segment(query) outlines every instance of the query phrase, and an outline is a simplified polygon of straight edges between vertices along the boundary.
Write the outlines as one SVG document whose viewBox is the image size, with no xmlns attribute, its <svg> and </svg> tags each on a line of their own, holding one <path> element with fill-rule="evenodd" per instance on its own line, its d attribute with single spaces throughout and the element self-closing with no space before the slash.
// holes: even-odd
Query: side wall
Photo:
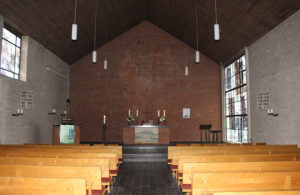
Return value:
<svg viewBox="0 0 300 195">
<path fill-rule="evenodd" d="M 0 144 L 12 144 L 35 143 L 52 143 L 52 125 L 61 123 L 59 114 L 66 110 L 66 99 L 68 96 L 68 79 L 63 78 L 46 70 L 47 66 L 67 76 L 69 75 L 69 65 L 63 61 L 33 39 L 27 36 L 23 37 L 24 44 L 28 44 L 28 50 L 23 52 L 25 55 L 27 51 L 27 77 L 26 82 L 19 80 L 12 79 L 2 75 L 0 75 Z M 34 101 L 33 108 L 24 109 L 24 115 L 17 117 L 12 116 L 13 113 L 16 113 L 18 108 L 20 108 L 20 95 L 22 90 L 32 90 L 34 93 Z M 2 38 L 3 17 L 0 17 L 0 33 Z M 52 109 L 56 109 L 58 114 L 56 115 L 47 115 Z M 2 41 L 1 37 L 0 39 L 0 44 Z"/>
<path fill-rule="evenodd" d="M 300 144 L 300 85 L 300 12 L 300 10 L 290 17 L 249 47 L 250 81 L 251 115 L 251 120 L 252 138 L 253 142 L 266 142 L 269 144 Z M 267 110 L 257 110 L 257 92 L 269 92 L 271 96 L 271 106 L 279 116 L 275 117 L 267 115 Z"/>
<path fill-rule="evenodd" d="M 107 44 L 107 50 L 108 70 L 103 70 L 103 64 L 105 47 L 98 48 L 98 64 L 91 64 L 91 53 L 71 66 L 70 81 L 71 117 L 77 122 L 82 122 L 81 131 L 81 141 L 102 141 L 102 128 L 103 114 L 107 114 L 107 141 L 122 142 L 122 128 L 127 124 L 126 119 L 129 108 L 133 113 L 139 109 L 139 121 L 153 120 L 157 125 L 157 109 L 166 110 L 167 123 L 171 128 L 171 141 L 200 141 L 199 125 L 211 123 L 214 129 L 221 129 L 221 91 L 220 66 L 205 56 L 201 54 L 201 64 L 195 64 L 195 51 L 164 31 L 150 23 L 145 21 L 120 36 Z M 191 108 L 191 119 L 182 119 L 182 108 Z M 189 66 L 189 76 L 184 76 L 185 64 Z"/>
</svg>

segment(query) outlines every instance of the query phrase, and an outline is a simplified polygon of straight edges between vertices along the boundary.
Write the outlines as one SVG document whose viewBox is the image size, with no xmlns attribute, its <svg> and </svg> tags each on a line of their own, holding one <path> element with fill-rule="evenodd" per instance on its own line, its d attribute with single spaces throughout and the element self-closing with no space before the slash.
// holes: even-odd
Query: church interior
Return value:
<svg viewBox="0 0 300 195">
<path fill-rule="evenodd" d="M 1 0 L 0 5 L 0 135 L 0 194 L 25 195 L 174 195 L 300 195 L 300 132 L 300 0 L 69 0 Z"/>
</svg>

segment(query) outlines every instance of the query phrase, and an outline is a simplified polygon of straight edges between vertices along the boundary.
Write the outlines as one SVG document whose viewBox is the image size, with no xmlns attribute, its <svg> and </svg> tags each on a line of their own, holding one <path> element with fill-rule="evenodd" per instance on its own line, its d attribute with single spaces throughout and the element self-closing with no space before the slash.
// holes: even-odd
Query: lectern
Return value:
<svg viewBox="0 0 300 195">
<path fill-rule="evenodd" d="M 52 144 L 55 145 L 61 144 L 60 141 L 60 125 L 57 125 L 53 126 L 52 140 Z M 74 144 L 80 144 L 80 126 L 76 125 L 74 127 Z"/>
</svg>

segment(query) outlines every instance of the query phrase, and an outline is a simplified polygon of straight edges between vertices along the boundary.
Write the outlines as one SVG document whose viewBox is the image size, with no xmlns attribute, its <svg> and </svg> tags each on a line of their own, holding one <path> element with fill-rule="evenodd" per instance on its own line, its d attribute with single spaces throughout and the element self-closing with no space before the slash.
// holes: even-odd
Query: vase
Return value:
<svg viewBox="0 0 300 195">
<path fill-rule="evenodd" d="M 130 126 L 130 124 L 132 123 L 128 122 L 128 126 Z"/>
</svg>

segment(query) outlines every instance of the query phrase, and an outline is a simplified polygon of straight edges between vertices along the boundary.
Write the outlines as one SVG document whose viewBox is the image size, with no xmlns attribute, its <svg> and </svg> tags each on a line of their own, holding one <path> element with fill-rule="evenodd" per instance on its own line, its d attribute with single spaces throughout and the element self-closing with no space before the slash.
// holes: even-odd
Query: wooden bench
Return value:
<svg viewBox="0 0 300 195">
<path fill-rule="evenodd" d="M 212 194 L 215 195 L 299 195 L 300 193 L 300 191 L 257 191 L 253 192 L 255 191 L 252 191 L 248 192 L 217 192 Z"/>
<path fill-rule="evenodd" d="M 107 152 L 108 150 L 113 152 L 117 152 L 118 156 L 118 162 L 121 163 L 123 162 L 122 151 L 122 147 L 120 146 L 98 146 L 78 145 L 0 145 L 0 151 L 17 151 L 34 150 L 39 150 L 39 151 L 44 149 L 50 151 L 56 150 L 69 151 L 76 150 L 76 152 L 99 152 L 104 151 L 102 152 Z"/>
<path fill-rule="evenodd" d="M 101 169 L 98 167 L 87 167 L 65 166 L 44 166 L 22 165 L 8 165 L 0 164 L 0 177 L 31 177 L 54 178 L 81 178 L 85 179 L 89 195 L 92 195 L 92 191 L 94 191 L 103 194 L 105 193 L 105 188 L 102 184 L 101 179 Z"/>
<path fill-rule="evenodd" d="M 300 159 L 300 155 L 299 153 L 293 154 L 295 153 L 291 153 L 287 154 L 250 154 L 230 155 L 183 155 L 179 156 L 178 163 L 178 178 L 182 177 L 183 176 L 179 175 L 183 173 L 183 164 L 186 163 L 190 163 L 194 162 L 195 163 L 199 163 L 204 162 L 202 163 L 209 162 L 244 162 L 265 161 L 299 161 Z"/>
<path fill-rule="evenodd" d="M 220 146 L 204 146 L 200 147 L 196 146 L 169 146 L 168 149 L 168 164 L 171 164 L 172 160 L 172 154 L 177 152 L 178 151 L 191 151 L 206 150 L 204 151 L 211 150 L 228 150 L 247 149 L 262 149 L 287 148 L 297 148 L 297 145 L 276 145 L 258 146 L 252 146 L 232 145 L 226 146 L 228 145 L 224 145 Z"/>
<path fill-rule="evenodd" d="M 255 172 L 278 171 L 300 171 L 300 161 L 269 161 L 267 162 L 228 162 L 206 163 L 184 163 L 183 166 L 183 178 L 181 186 L 183 192 L 191 192 L 192 176 L 192 174 L 196 172 L 199 173 L 208 173 L 231 172 Z"/>
<path fill-rule="evenodd" d="M 193 173 L 192 178 L 192 195 L 208 194 L 212 194 L 216 192 L 249 191 L 269 191 L 292 190 L 300 190 L 300 182 L 298 182 L 300 179 L 300 172 L 242 172 L 238 173 Z"/>
<path fill-rule="evenodd" d="M 118 171 L 117 162 L 117 154 L 107 153 L 85 153 L 65 152 L 59 152 L 61 153 L 55 152 L 31 152 L 17 151 L 19 152 L 13 151 L 0 151 L 0 157 L 37 157 L 46 158 L 44 157 L 51 158 L 87 158 L 96 159 L 100 158 L 100 159 L 104 158 L 108 158 L 110 162 L 110 175 L 113 176 L 117 176 Z"/>
<path fill-rule="evenodd" d="M 0 164 L 12 164 L 27 165 L 31 165 L 52 166 L 80 166 L 78 167 L 84 166 L 99 167 L 101 168 L 102 178 L 102 184 L 108 187 L 108 191 L 110 190 L 111 182 L 111 178 L 109 174 L 109 159 L 103 158 L 102 160 L 101 158 L 95 159 L 87 158 L 89 159 L 73 158 L 48 158 L 28 157 L 0 157 Z"/>
<path fill-rule="evenodd" d="M 215 150 L 209 151 L 211 150 L 203 151 L 184 151 L 186 152 L 181 151 L 177 151 L 177 153 L 173 153 L 172 157 L 171 167 L 173 175 L 174 176 L 176 176 L 178 171 L 178 160 L 179 156 L 184 155 L 190 154 L 193 155 L 225 155 L 244 154 L 271 154 L 290 153 L 300 153 L 300 150 L 297 148 L 280 148 L 278 149 L 253 149 L 245 150 L 241 149 L 237 150 Z"/>
<path fill-rule="evenodd" d="M 62 178 L 42 178 L 20 177 L 0 177 L 0 195 L 6 194 L 11 195 L 42 195 L 40 194 L 47 195 L 86 195 L 86 179 Z"/>
</svg>

